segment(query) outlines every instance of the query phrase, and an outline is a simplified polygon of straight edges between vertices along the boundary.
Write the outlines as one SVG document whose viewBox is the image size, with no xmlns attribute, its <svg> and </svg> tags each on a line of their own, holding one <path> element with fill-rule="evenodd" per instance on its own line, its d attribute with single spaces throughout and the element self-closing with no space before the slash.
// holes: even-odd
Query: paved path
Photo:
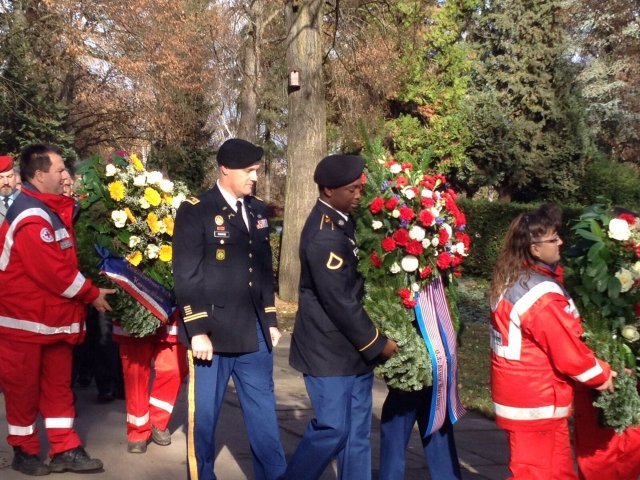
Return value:
<svg viewBox="0 0 640 480">
<path fill-rule="evenodd" d="M 104 472 L 83 475 L 68 473 L 51 475 L 58 480 L 84 479 L 107 480 L 181 480 L 187 478 L 185 439 L 186 404 L 184 388 L 175 410 L 170 427 L 173 433 L 173 443 L 165 448 L 151 443 L 145 455 L 127 454 L 124 403 L 121 399 L 108 404 L 97 404 L 95 388 L 76 389 L 78 417 L 75 424 L 91 455 L 102 459 L 105 465 Z M 456 440 L 465 480 L 504 479 L 509 475 L 506 465 L 508 453 L 504 435 L 493 422 L 479 415 L 471 413 L 464 417 L 455 427 Z M 285 334 L 276 352 L 274 375 L 282 440 L 287 456 L 292 454 L 312 414 L 301 375 L 290 368 L 287 363 L 290 334 Z M 234 390 L 230 386 L 218 427 L 218 450 L 216 462 L 216 474 L 220 480 L 243 480 L 252 478 L 251 458 L 240 409 Z M 14 480 L 30 478 L 11 469 L 12 451 L 6 442 L 6 421 L 4 417 L 4 398 L 0 393 L 0 480 Z M 416 429 L 407 452 L 407 480 L 429 479 Z M 374 387 L 374 415 L 372 427 L 373 461 L 374 469 L 373 478 L 377 479 L 379 441 L 379 416 L 387 390 L 383 382 L 376 380 Z M 333 468 L 329 468 L 321 480 L 334 480 L 336 476 Z"/>
</svg>

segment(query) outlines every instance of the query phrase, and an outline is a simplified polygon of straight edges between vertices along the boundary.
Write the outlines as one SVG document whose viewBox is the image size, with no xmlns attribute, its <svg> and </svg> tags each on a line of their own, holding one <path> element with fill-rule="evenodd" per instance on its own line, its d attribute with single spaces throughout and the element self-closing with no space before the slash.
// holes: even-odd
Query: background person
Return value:
<svg viewBox="0 0 640 480">
<path fill-rule="evenodd" d="M 278 428 L 275 406 L 272 347 L 276 345 L 280 337 L 277 327 L 272 261 L 266 205 L 251 195 L 264 149 L 240 139 L 229 139 L 221 146 L 217 155 L 219 173 L 216 185 L 208 191 L 181 204 L 176 217 L 173 240 L 173 263 L 176 295 L 181 311 L 186 342 L 190 349 L 188 460 L 190 480 L 214 480 L 215 429 L 229 379 L 233 378 L 243 413 L 252 453 L 255 479 L 277 479 L 284 472 L 286 465 Z"/>
<path fill-rule="evenodd" d="M 616 375 L 605 362 L 597 358 L 581 339 L 583 331 L 578 311 L 563 286 L 560 251 L 562 241 L 558 234 L 561 221 L 559 208 L 551 205 L 544 205 L 535 211 L 519 215 L 510 225 L 494 271 L 490 291 L 492 315 L 491 326 L 491 387 L 497 424 L 506 430 L 510 449 L 509 467 L 514 479 L 540 480 L 563 479 L 577 479 L 571 449 L 567 419 L 571 413 L 575 382 L 600 390 L 613 390 L 613 379 Z"/>
<path fill-rule="evenodd" d="M 0 156 L 0 223 L 5 219 L 7 210 L 11 205 L 20 191 L 18 187 L 18 176 L 14 168 L 14 162 L 12 156 Z"/>
</svg>

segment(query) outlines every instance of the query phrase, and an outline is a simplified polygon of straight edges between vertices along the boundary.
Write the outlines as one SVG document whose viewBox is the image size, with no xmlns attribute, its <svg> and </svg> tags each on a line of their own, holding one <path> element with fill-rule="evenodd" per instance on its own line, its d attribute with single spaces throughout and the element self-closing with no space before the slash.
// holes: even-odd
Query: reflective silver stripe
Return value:
<svg viewBox="0 0 640 480">
<path fill-rule="evenodd" d="M 32 216 L 37 216 L 43 218 L 50 224 L 52 223 L 48 214 L 42 208 L 28 208 L 19 214 L 10 225 L 6 235 L 5 240 L 0 257 L 0 270 L 5 271 L 10 259 L 11 250 L 14 242 L 14 237 L 15 231 L 24 218 Z"/>
<path fill-rule="evenodd" d="M 166 331 L 168 335 L 177 335 L 178 333 L 178 327 L 175 325 L 167 325 L 166 327 Z"/>
<path fill-rule="evenodd" d="M 32 321 L 16 319 L 8 317 L 0 316 L 0 327 L 10 328 L 20 330 L 46 335 L 63 334 L 74 334 L 80 332 L 80 323 L 77 322 L 67 326 L 53 327 L 40 323 Z"/>
<path fill-rule="evenodd" d="M 144 416 L 140 417 L 136 417 L 136 416 L 129 414 L 127 414 L 127 423 L 131 424 L 137 427 L 143 426 L 149 422 L 149 412 L 147 412 Z"/>
<path fill-rule="evenodd" d="M 596 362 L 595 366 L 580 374 L 572 377 L 576 380 L 580 382 L 586 382 L 599 375 L 603 373 L 603 369 L 597 361 Z"/>
<path fill-rule="evenodd" d="M 169 413 L 172 413 L 173 409 L 173 405 L 167 402 L 158 399 L 153 397 L 150 397 L 149 404 L 159 408 Z"/>
<path fill-rule="evenodd" d="M 49 429 L 64 428 L 73 428 L 74 418 L 67 418 L 61 417 L 59 418 L 45 418 L 44 420 L 45 428 Z"/>
<path fill-rule="evenodd" d="M 531 408 L 525 408 L 506 406 L 494 402 L 494 408 L 496 415 L 506 419 L 517 420 L 536 420 L 560 418 L 564 418 L 569 416 L 571 411 L 571 405 L 563 407 L 557 407 L 553 405 Z"/>
<path fill-rule="evenodd" d="M 87 279 L 79 271 L 70 286 L 63 292 L 62 292 L 61 296 L 68 298 L 73 298 L 80 290 L 83 286 L 86 280 Z"/>
<path fill-rule="evenodd" d="M 29 426 L 19 426 L 8 424 L 8 434 L 18 436 L 27 436 L 33 434 L 35 431 L 35 423 Z"/>
<path fill-rule="evenodd" d="M 59 229 L 54 232 L 56 242 L 66 238 L 69 238 L 69 234 L 66 228 L 63 228 Z"/>
</svg>

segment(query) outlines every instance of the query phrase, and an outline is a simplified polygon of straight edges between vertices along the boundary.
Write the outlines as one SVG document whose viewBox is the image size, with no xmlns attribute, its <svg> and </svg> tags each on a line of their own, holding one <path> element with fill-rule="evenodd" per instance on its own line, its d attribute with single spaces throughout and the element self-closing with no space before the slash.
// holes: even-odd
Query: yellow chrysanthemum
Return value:
<svg viewBox="0 0 640 480">
<path fill-rule="evenodd" d="M 173 236 L 174 228 L 174 220 L 171 216 L 166 216 L 162 220 L 166 228 L 166 232 L 169 236 Z"/>
<path fill-rule="evenodd" d="M 170 194 L 165 193 L 162 197 L 163 200 L 166 205 L 172 205 L 173 200 L 173 196 Z"/>
<path fill-rule="evenodd" d="M 137 219 L 136 218 L 132 212 L 127 206 L 124 210 L 130 222 L 133 224 L 137 223 Z"/>
<path fill-rule="evenodd" d="M 146 222 L 150 229 L 153 234 L 158 233 L 160 229 L 160 226 L 158 217 L 155 213 L 151 212 L 153 213 L 149 213 L 147 217 Z"/>
<path fill-rule="evenodd" d="M 108 184 L 108 190 L 111 198 L 116 201 L 120 201 L 124 198 L 126 193 L 126 189 L 124 185 L 121 181 L 117 180 Z"/>
<path fill-rule="evenodd" d="M 136 171 L 140 172 L 144 171 L 144 166 L 142 162 L 136 154 L 131 154 L 130 159 L 130 160 L 133 166 Z"/>
<path fill-rule="evenodd" d="M 137 266 L 139 265 L 143 258 L 143 256 L 141 252 L 137 250 L 128 255 L 126 258 L 132 265 Z"/>
<path fill-rule="evenodd" d="M 172 247 L 169 245 L 162 245 L 160 248 L 159 255 L 159 259 L 164 262 L 168 262 L 172 260 Z"/>
<path fill-rule="evenodd" d="M 158 191 L 153 188 L 149 187 L 148 186 L 145 190 L 144 195 L 145 199 L 148 201 L 151 206 L 158 206 L 161 202 L 161 197 Z"/>
</svg>

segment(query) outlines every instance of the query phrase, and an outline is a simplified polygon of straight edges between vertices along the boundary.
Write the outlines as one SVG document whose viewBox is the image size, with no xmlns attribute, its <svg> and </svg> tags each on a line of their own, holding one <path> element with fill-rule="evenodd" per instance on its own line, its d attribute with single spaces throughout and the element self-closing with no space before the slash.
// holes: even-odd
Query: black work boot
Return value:
<svg viewBox="0 0 640 480">
<path fill-rule="evenodd" d="M 164 430 L 161 430 L 152 425 L 151 429 L 152 431 L 152 441 L 157 444 L 161 446 L 167 446 L 171 444 L 171 434 L 168 428 Z"/>
<path fill-rule="evenodd" d="M 103 468 L 103 464 L 101 460 L 92 458 L 86 452 L 83 447 L 80 446 L 54 455 L 49 464 L 50 471 L 58 473 L 66 471 L 81 472 L 99 470 Z"/>
<path fill-rule="evenodd" d="M 14 447 L 14 455 L 12 463 L 12 468 L 26 475 L 35 476 L 49 475 L 50 471 L 49 467 L 41 461 L 37 455 L 25 453 L 20 447 Z"/>
</svg>

